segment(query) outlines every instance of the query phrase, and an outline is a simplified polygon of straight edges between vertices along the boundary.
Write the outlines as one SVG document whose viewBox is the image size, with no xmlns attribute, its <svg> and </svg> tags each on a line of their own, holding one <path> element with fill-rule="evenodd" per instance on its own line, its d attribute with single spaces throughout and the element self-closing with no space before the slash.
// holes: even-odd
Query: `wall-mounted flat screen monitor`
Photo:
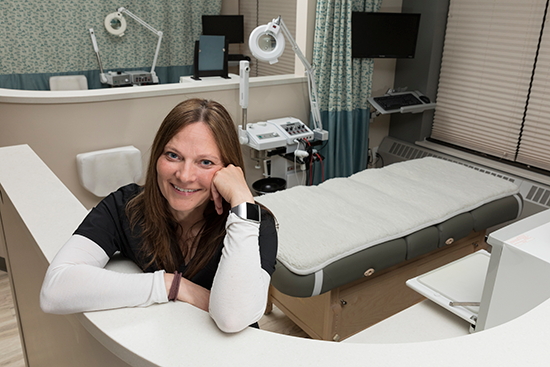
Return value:
<svg viewBox="0 0 550 367">
<path fill-rule="evenodd" d="M 223 35 L 228 43 L 244 43 L 244 19 L 243 15 L 203 15 L 202 18 L 203 35 L 215 36 L 216 35 Z"/>
<path fill-rule="evenodd" d="M 352 58 L 414 58 L 420 21 L 420 14 L 404 13 L 357 12 L 352 12 Z"/>
</svg>

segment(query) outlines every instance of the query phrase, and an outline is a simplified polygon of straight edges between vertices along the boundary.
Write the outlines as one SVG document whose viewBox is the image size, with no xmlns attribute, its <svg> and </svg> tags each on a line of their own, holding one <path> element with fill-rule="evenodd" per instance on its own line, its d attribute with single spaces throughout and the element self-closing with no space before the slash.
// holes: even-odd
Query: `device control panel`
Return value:
<svg viewBox="0 0 550 367">
<path fill-rule="evenodd" d="M 106 85 L 107 84 L 114 86 L 125 86 L 132 85 L 131 77 L 126 73 L 122 72 L 116 72 L 110 71 L 105 74 L 105 75 L 107 79 Z"/>
<path fill-rule="evenodd" d="M 246 144 L 257 150 L 268 150 L 296 144 L 295 139 L 304 139 L 313 140 L 314 134 L 312 130 L 300 120 L 292 117 L 276 119 L 262 122 L 247 124 L 246 133 L 248 140 Z"/>
<path fill-rule="evenodd" d="M 132 84 L 136 85 L 151 84 L 153 83 L 153 79 L 151 73 L 146 71 L 128 71 L 126 72 L 131 78 Z"/>
<path fill-rule="evenodd" d="M 267 122 L 257 122 L 259 123 L 248 124 L 246 130 L 248 137 L 248 145 L 253 148 L 257 150 L 266 150 L 278 148 L 286 145 L 286 139 L 278 128 L 272 124 L 268 124 Z"/>
<path fill-rule="evenodd" d="M 295 144 L 294 139 L 301 139 L 314 140 L 314 134 L 312 130 L 300 120 L 296 118 L 290 117 L 286 117 L 288 118 L 283 118 L 271 120 L 266 121 L 269 123 L 277 126 L 282 132 L 286 139 L 287 144 L 290 145 Z"/>
<path fill-rule="evenodd" d="M 105 74 L 106 79 L 105 83 L 111 85 L 115 87 L 119 86 L 142 85 L 152 84 L 156 84 L 152 74 L 146 71 L 120 71 L 116 72 L 110 71 Z"/>
</svg>

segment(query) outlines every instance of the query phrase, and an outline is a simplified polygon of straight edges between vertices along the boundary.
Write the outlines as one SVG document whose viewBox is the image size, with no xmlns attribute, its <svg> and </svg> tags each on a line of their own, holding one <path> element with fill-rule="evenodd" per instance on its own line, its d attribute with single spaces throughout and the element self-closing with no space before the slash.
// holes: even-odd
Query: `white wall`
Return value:
<svg viewBox="0 0 550 367">
<path fill-rule="evenodd" d="M 117 100 L 71 103 L 6 103 L 0 94 L 0 147 L 21 144 L 28 144 L 83 204 L 88 208 L 96 204 L 99 199 L 84 189 L 79 183 L 76 166 L 76 155 L 80 153 L 129 145 L 133 145 L 141 151 L 146 165 L 152 140 L 162 120 L 175 105 L 183 100 L 193 97 L 212 99 L 224 104 L 237 124 L 241 122 L 241 110 L 238 100 L 238 83 L 233 89 L 223 90 L 184 92 L 177 94 Z M 248 113 L 248 121 L 252 122 L 281 117 L 292 116 L 307 121 L 309 106 L 307 92 L 307 85 L 303 77 L 287 83 L 275 84 L 251 85 Z M 252 161 L 246 158 L 249 156 L 248 148 L 244 148 L 247 176 L 249 184 L 262 177 L 260 171 L 255 169 Z M 36 182 L 36 188 L 40 191 L 40 183 Z M 1 92 L 9 94 L 9 89 Z"/>
<path fill-rule="evenodd" d="M 239 0 L 222 0 L 221 14 L 225 14 L 229 15 L 238 14 L 239 10 Z"/>
<path fill-rule="evenodd" d="M 374 69 L 372 91 L 372 96 L 379 96 L 384 95 L 390 88 L 399 87 L 394 85 L 394 82 L 396 59 L 374 59 Z M 369 128 L 369 148 L 374 148 L 379 146 L 384 137 L 389 136 L 390 115 L 381 115 L 374 119 Z M 401 12 L 402 6 L 402 0 L 383 0 L 380 10 L 380 12 Z"/>
</svg>

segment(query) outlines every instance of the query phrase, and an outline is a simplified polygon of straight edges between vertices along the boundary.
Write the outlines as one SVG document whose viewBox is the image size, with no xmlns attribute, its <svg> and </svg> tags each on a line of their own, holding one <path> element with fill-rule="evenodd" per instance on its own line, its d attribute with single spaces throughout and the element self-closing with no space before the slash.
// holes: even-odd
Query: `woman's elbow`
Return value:
<svg viewBox="0 0 550 367">
<path fill-rule="evenodd" d="M 43 288 L 40 293 L 40 306 L 41 310 L 45 313 L 51 314 L 55 314 L 57 309 L 55 299 L 52 297 L 51 292 L 48 291 Z"/>
<path fill-rule="evenodd" d="M 229 318 L 225 317 L 220 320 L 214 319 L 218 327 L 222 332 L 227 333 L 237 333 L 243 330 L 248 327 L 252 323 L 249 323 L 239 318 Z"/>
<path fill-rule="evenodd" d="M 212 318 L 215 322 L 218 327 L 222 332 L 229 333 L 237 333 L 245 329 L 249 326 L 259 321 L 265 311 L 265 307 L 261 310 L 257 310 L 246 312 L 232 312 L 228 313 L 226 309 L 224 312 L 217 312 L 211 308 L 210 310 L 210 314 Z"/>
<path fill-rule="evenodd" d="M 65 301 L 61 299 L 59 292 L 54 290 L 50 287 L 43 285 L 40 294 L 39 301 L 41 310 L 45 313 L 52 314 L 66 314 L 69 313 L 65 311 Z"/>
</svg>

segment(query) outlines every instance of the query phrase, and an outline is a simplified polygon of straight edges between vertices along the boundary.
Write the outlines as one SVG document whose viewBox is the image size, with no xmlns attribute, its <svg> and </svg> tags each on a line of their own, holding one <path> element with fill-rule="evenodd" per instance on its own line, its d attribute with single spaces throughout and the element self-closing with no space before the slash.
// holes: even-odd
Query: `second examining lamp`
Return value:
<svg viewBox="0 0 550 367">
<path fill-rule="evenodd" d="M 266 25 L 259 26 L 252 31 L 249 38 L 249 47 L 254 57 L 262 61 L 266 61 L 271 64 L 276 63 L 283 52 L 285 47 L 285 36 L 291 44 L 293 50 L 304 66 L 308 82 L 308 89 L 314 128 L 315 140 L 328 140 L 328 132 L 323 130 L 318 102 L 316 82 L 315 82 L 314 69 L 302 53 L 288 29 L 280 16 Z"/>
<path fill-rule="evenodd" d="M 108 32 L 116 36 L 123 37 L 126 29 L 126 21 L 123 14 L 130 17 L 158 36 L 158 40 L 151 69 L 150 74 L 152 84 L 158 84 L 159 82 L 158 78 L 154 70 L 157 62 L 159 52 L 163 34 L 163 32 L 157 30 L 123 7 L 119 7 L 116 12 L 107 15 L 104 22 L 105 27 Z M 137 82 L 132 84 L 138 84 Z"/>
</svg>

